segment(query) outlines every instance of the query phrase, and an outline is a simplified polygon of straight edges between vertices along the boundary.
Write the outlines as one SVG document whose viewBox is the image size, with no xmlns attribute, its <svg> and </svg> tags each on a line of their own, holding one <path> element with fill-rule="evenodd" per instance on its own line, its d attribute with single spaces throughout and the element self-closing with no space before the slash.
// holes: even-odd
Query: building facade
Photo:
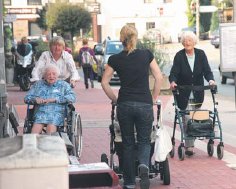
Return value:
<svg viewBox="0 0 236 189">
<path fill-rule="evenodd" d="M 186 0 L 123 0 L 98 0 L 101 5 L 101 14 L 98 15 L 98 25 L 101 25 L 102 29 L 102 39 L 105 39 L 108 35 L 112 38 L 118 39 L 121 27 L 125 24 L 133 24 L 138 30 L 140 39 L 148 29 L 155 28 L 163 30 L 171 35 L 173 41 L 177 41 L 178 32 L 184 27 L 187 27 L 187 18 L 186 13 L 187 7 Z"/>
</svg>

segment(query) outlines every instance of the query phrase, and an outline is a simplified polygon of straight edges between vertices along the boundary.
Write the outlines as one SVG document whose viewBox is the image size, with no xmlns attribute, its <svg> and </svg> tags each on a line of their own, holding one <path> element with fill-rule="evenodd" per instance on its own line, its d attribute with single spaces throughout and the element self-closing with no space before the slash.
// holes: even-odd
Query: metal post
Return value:
<svg viewBox="0 0 236 189">
<path fill-rule="evenodd" d="M 0 0 L 0 138 L 2 138 L 4 134 L 4 129 L 6 124 L 7 112 L 6 103 L 7 105 L 7 97 L 6 86 L 5 69 L 5 63 L 4 48 L 4 44 L 3 27 L 3 2 L 4 1 Z"/>
</svg>

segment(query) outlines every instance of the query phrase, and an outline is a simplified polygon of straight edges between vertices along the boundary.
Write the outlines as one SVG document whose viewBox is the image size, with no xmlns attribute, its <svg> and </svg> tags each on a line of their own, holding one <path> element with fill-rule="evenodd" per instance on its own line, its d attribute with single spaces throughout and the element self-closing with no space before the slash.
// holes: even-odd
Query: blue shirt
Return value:
<svg viewBox="0 0 236 189">
<path fill-rule="evenodd" d="M 76 99 L 75 94 L 68 83 L 64 81 L 60 80 L 56 81 L 53 85 L 49 85 L 45 80 L 40 80 L 34 84 L 30 90 L 27 94 L 24 99 L 25 103 L 30 104 L 35 104 L 36 102 L 36 98 L 40 98 L 47 99 L 53 98 L 57 101 L 54 103 L 40 104 L 36 106 L 36 111 L 34 117 L 34 123 L 48 124 L 52 124 L 58 126 L 63 126 L 64 122 L 66 107 L 65 105 L 69 103 L 74 103 Z"/>
</svg>

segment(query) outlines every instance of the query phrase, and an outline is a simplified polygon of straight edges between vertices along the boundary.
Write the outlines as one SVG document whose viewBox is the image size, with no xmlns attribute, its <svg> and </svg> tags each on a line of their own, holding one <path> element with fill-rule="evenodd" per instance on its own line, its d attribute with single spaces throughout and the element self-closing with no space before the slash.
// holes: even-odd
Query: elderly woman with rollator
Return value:
<svg viewBox="0 0 236 189">
<path fill-rule="evenodd" d="M 170 84 L 171 90 L 175 90 L 178 85 L 204 86 L 204 77 L 210 85 L 215 85 L 214 77 L 210 67 L 208 61 L 207 57 L 204 51 L 194 47 L 197 43 L 197 37 L 192 31 L 187 31 L 182 34 L 181 41 L 184 48 L 175 54 L 173 65 L 171 69 L 169 77 Z M 204 98 L 204 90 L 198 91 L 192 91 L 188 89 L 179 89 L 179 95 L 177 95 L 177 103 L 178 107 L 182 110 L 189 109 L 193 109 L 200 108 L 203 102 Z M 194 153 L 193 151 L 194 143 L 194 139 L 185 140 L 185 145 L 186 149 L 185 154 L 191 157 Z M 188 117 L 186 115 L 183 120 L 185 131 L 187 126 L 186 127 Z"/>
</svg>

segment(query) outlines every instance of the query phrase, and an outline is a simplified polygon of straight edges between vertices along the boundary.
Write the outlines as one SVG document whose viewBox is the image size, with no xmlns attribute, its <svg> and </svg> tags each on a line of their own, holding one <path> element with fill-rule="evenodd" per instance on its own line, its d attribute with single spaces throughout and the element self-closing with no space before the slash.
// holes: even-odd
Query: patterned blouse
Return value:
<svg viewBox="0 0 236 189">
<path fill-rule="evenodd" d="M 76 97 L 74 91 L 73 91 L 68 83 L 64 81 L 60 80 L 56 81 L 53 85 L 49 85 L 45 80 L 40 80 L 34 84 L 30 90 L 26 95 L 24 99 L 25 103 L 30 104 L 35 104 L 36 102 L 36 98 L 40 98 L 47 99 L 52 98 L 56 99 L 56 103 L 39 104 L 37 107 L 37 111 L 35 112 L 34 119 L 34 123 L 49 124 L 53 124 L 57 126 L 63 126 L 66 108 L 66 104 L 70 103 L 74 103 L 76 101 Z"/>
</svg>

